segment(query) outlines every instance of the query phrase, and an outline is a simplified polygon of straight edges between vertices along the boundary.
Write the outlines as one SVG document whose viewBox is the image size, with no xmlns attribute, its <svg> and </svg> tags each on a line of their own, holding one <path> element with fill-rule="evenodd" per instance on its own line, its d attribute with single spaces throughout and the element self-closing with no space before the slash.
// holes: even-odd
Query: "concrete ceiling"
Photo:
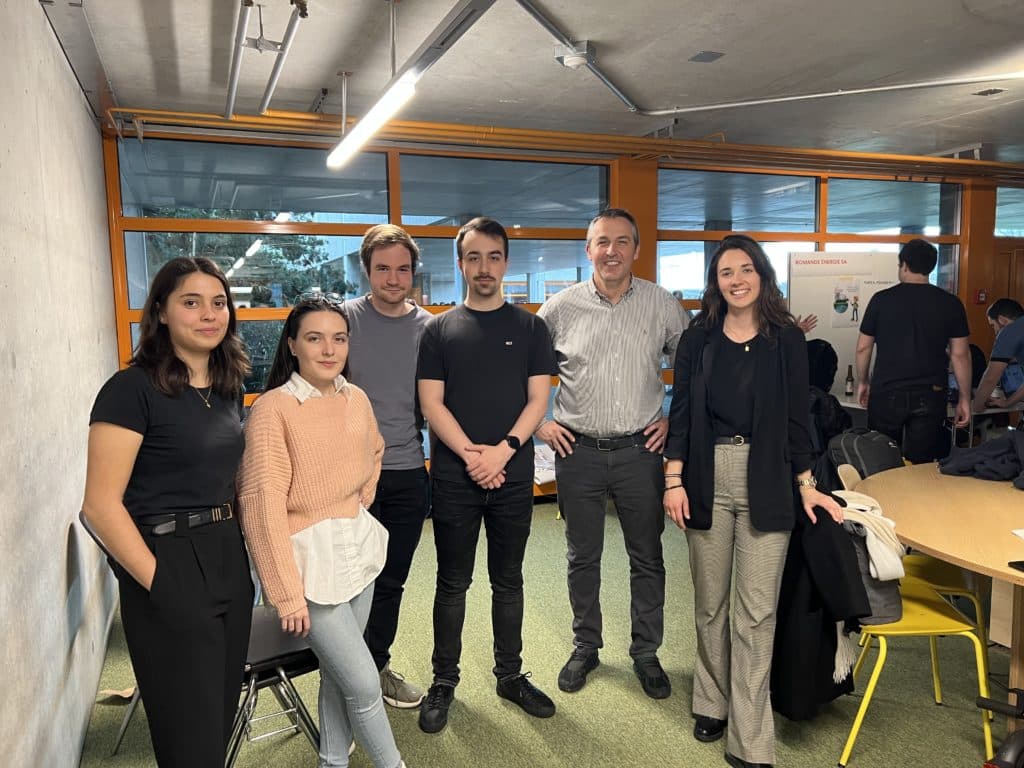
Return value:
<svg viewBox="0 0 1024 768">
<path fill-rule="evenodd" d="M 630 6 L 617 0 L 538 0 L 535 4 L 572 39 L 588 39 L 596 46 L 599 65 L 632 100 L 647 110 L 1024 70 L 1024 3 L 1020 0 L 770 0 L 720 0 L 714 3 L 641 0 Z M 420 81 L 415 98 L 398 115 L 403 119 L 642 136 L 670 125 L 674 138 L 723 140 L 734 143 L 930 155 L 966 145 L 982 144 L 982 158 L 1024 163 L 1024 79 L 991 84 L 1006 91 L 990 96 L 976 96 L 988 83 L 711 111 L 659 118 L 634 115 L 588 71 L 566 69 L 553 59 L 554 39 L 513 0 L 499 0 Z M 117 102 L 126 107 L 221 113 L 224 109 L 238 1 L 222 0 L 86 0 L 85 13 Z M 339 71 L 350 71 L 349 114 L 358 116 L 371 105 L 390 76 L 388 4 L 382 0 L 308 0 L 308 17 L 300 26 L 270 108 L 306 112 L 322 87 L 330 90 L 323 111 L 337 113 L 341 108 Z M 456 0 L 403 0 L 399 3 L 397 59 L 399 67 L 450 9 Z M 235 112 L 255 114 L 274 60 L 274 54 L 245 50 Z M 280 41 L 291 12 L 289 0 L 262 0 L 265 37 Z M 707 50 L 725 54 L 714 63 L 693 63 L 688 58 Z M 255 8 L 247 32 L 253 38 L 260 32 Z"/>
</svg>

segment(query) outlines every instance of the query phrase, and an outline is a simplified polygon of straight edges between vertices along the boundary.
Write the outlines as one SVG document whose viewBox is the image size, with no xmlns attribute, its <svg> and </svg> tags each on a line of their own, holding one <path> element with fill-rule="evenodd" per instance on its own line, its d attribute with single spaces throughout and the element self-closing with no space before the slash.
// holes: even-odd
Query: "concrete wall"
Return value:
<svg viewBox="0 0 1024 768">
<path fill-rule="evenodd" d="M 100 134 L 75 78 L 36 0 L 0 0 L 0 207 L 0 401 L 3 405 L 0 435 L 0 651 L 4 689 L 0 701 L 0 763 L 10 768 L 77 765 L 102 663 L 115 593 L 106 566 L 76 522 L 84 485 L 88 413 L 97 389 L 117 366 Z"/>
</svg>

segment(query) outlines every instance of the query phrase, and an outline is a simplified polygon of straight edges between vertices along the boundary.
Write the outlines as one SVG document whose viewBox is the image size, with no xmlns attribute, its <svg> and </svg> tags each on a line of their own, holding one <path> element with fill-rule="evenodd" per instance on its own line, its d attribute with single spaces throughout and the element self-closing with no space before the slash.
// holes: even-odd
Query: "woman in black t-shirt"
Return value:
<svg viewBox="0 0 1024 768">
<path fill-rule="evenodd" d="M 697 644 L 693 691 L 694 738 L 713 742 L 727 732 L 726 761 L 735 768 L 769 765 L 774 762 L 774 737 L 769 684 L 777 601 L 788 542 L 798 507 L 815 523 L 815 506 L 823 507 L 836 522 L 843 518 L 838 503 L 816 490 L 811 473 L 808 365 L 805 338 L 787 311 L 771 265 L 759 243 L 744 235 L 731 235 L 722 242 L 711 259 L 699 318 L 681 339 L 675 360 L 674 386 L 666 453 L 664 510 L 679 527 L 686 529 L 694 591 Z M 736 598 L 730 611 L 731 585 L 734 577 Z"/>
<path fill-rule="evenodd" d="M 90 418 L 84 515 L 116 562 L 122 620 L 132 662 L 145 706 L 155 754 L 160 767 L 221 768 L 239 695 L 251 621 L 253 591 L 246 554 L 234 511 L 234 479 L 244 447 L 240 421 L 240 394 L 249 363 L 236 331 L 236 318 L 227 280 L 210 259 L 176 258 L 165 265 L 154 278 L 143 311 L 140 342 L 128 367 L 112 376 L 98 394 Z"/>
</svg>

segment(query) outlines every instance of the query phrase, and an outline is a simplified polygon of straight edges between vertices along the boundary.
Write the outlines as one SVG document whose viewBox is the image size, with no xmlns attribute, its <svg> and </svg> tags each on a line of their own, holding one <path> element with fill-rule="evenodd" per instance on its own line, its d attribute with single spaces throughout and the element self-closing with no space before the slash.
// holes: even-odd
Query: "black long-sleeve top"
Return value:
<svg viewBox="0 0 1024 768">
<path fill-rule="evenodd" d="M 809 429 L 809 386 L 805 336 L 795 325 L 779 328 L 772 338 L 761 338 L 751 348 L 756 367 L 748 475 L 748 486 L 751 520 L 756 529 L 762 531 L 792 530 L 795 520 L 797 496 L 794 489 L 794 476 L 810 468 L 813 460 Z M 714 432 L 708 397 L 714 360 L 724 338 L 721 328 L 690 327 L 680 340 L 675 361 L 673 394 L 669 418 L 669 433 L 665 449 L 665 457 L 684 461 L 683 482 L 689 498 L 691 518 L 687 525 L 698 530 L 711 528 L 714 490 Z M 731 393 L 715 391 L 716 400 Z"/>
</svg>

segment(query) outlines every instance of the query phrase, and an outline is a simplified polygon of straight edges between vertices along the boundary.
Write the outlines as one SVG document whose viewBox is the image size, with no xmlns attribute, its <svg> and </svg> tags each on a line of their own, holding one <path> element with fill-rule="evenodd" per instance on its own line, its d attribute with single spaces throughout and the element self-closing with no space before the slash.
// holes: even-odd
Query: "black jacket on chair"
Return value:
<svg viewBox="0 0 1024 768">
<path fill-rule="evenodd" d="M 787 326 L 755 346 L 756 383 L 748 471 L 748 489 L 751 523 L 759 531 L 784 531 L 793 529 L 797 507 L 794 476 L 812 466 L 812 452 L 808 426 L 809 414 L 808 362 L 804 334 L 796 326 Z M 723 337 L 721 328 L 690 327 L 681 338 L 675 360 L 673 394 L 669 418 L 669 432 L 664 454 L 666 458 L 684 460 L 683 482 L 687 490 L 691 516 L 687 526 L 699 530 L 711 529 L 714 489 L 714 432 L 708 397 L 708 384 L 715 356 Z"/>
</svg>

